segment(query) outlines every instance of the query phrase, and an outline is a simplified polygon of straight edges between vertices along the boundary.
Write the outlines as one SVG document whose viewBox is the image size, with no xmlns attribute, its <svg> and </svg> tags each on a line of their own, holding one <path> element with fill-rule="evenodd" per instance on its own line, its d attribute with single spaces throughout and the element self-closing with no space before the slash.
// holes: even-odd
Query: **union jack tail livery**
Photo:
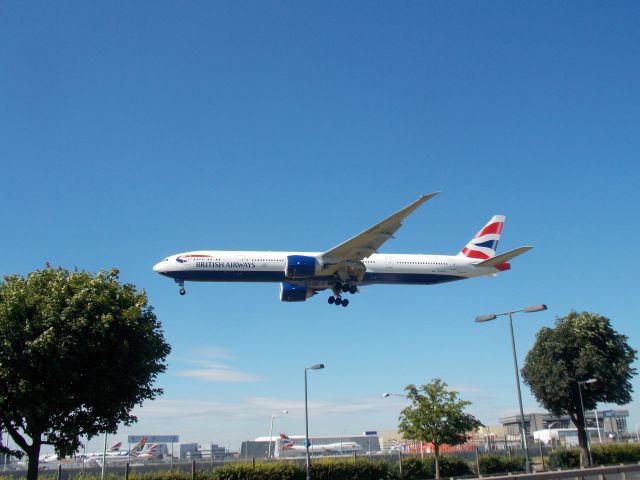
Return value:
<svg viewBox="0 0 640 480">
<path fill-rule="evenodd" d="M 496 251 L 506 217 L 503 215 L 494 215 L 491 219 L 469 242 L 460 252 L 457 256 L 465 256 L 469 258 L 480 260 L 485 260 L 492 258 L 496 255 Z"/>
<path fill-rule="evenodd" d="M 293 448 L 294 444 L 293 440 L 290 439 L 286 434 L 282 433 L 280 433 L 281 442 L 283 450 L 284 449 L 289 449 Z"/>
</svg>

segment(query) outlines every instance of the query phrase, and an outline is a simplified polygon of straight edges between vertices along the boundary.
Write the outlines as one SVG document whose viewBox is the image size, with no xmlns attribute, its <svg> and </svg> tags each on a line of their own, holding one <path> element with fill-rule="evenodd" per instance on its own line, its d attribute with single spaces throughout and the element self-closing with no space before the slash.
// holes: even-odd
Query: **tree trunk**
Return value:
<svg viewBox="0 0 640 480">
<path fill-rule="evenodd" d="M 575 416 L 572 420 L 576 426 L 577 430 L 580 450 L 580 466 L 583 468 L 590 466 L 589 452 L 588 447 L 588 433 L 586 429 L 586 422 L 581 410 L 576 412 Z"/>
<path fill-rule="evenodd" d="M 39 461 L 39 457 L 41 446 L 40 440 L 38 435 L 37 439 L 34 439 L 32 444 L 26 451 L 28 457 L 28 461 L 27 480 L 37 480 L 38 476 Z"/>
<path fill-rule="evenodd" d="M 434 445 L 435 465 L 435 479 L 440 479 L 440 475 L 439 456 L 439 445 Z"/>
</svg>

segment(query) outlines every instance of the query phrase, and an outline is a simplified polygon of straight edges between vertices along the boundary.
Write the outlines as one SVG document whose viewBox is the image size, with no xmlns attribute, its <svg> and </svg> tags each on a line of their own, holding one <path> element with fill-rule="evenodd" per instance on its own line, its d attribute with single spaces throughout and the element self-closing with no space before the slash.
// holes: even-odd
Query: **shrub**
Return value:
<svg viewBox="0 0 640 480">
<path fill-rule="evenodd" d="M 521 471 L 525 470 L 525 457 L 515 457 L 511 458 L 497 455 L 483 455 L 479 457 L 480 471 L 481 474 L 495 474 Z"/>
<path fill-rule="evenodd" d="M 592 447 L 592 455 L 595 465 L 613 465 L 623 463 L 634 463 L 640 461 L 640 445 L 636 444 L 605 444 Z"/>
<path fill-rule="evenodd" d="M 550 469 L 556 469 L 561 468 L 565 469 L 570 468 L 579 468 L 580 464 L 580 453 L 579 449 L 560 449 L 552 451 L 550 455 L 548 460 Z"/>
<path fill-rule="evenodd" d="M 312 477 L 316 480 L 393 480 L 397 478 L 395 471 L 390 464 L 383 461 L 369 461 L 361 460 L 357 461 L 349 460 L 316 460 L 312 465 Z"/>
<path fill-rule="evenodd" d="M 592 446 L 592 456 L 595 465 L 616 465 L 622 463 L 634 463 L 640 461 L 640 445 L 634 444 L 605 444 Z M 572 449 L 554 450 L 549 457 L 549 464 L 550 468 L 562 468 L 567 469 L 580 467 L 580 450 L 576 448 Z"/>
<path fill-rule="evenodd" d="M 422 460 L 416 457 L 412 457 L 407 459 L 403 459 L 403 474 L 402 476 L 404 480 L 415 480 L 429 478 L 435 478 L 435 456 L 429 456 Z M 439 460 L 440 468 L 440 478 L 457 477 L 473 474 L 469 464 L 463 459 L 451 456 L 441 456 Z"/>
<path fill-rule="evenodd" d="M 214 470 L 212 477 L 216 480 L 305 480 L 305 471 L 291 464 L 277 463 L 257 463 L 254 470 L 251 464 L 233 464 L 225 465 Z"/>
</svg>

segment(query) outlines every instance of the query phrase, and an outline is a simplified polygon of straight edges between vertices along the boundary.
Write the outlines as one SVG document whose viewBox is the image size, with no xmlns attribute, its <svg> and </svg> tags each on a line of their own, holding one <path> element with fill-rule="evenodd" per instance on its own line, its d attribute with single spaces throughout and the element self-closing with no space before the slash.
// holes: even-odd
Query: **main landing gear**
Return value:
<svg viewBox="0 0 640 480">
<path fill-rule="evenodd" d="M 184 280 L 180 279 L 175 279 L 175 282 L 180 286 L 179 293 L 181 295 L 185 295 L 186 293 L 186 291 L 184 287 Z"/>
<path fill-rule="evenodd" d="M 344 300 L 341 296 L 331 296 L 327 299 L 329 304 L 341 305 L 344 307 L 348 306 L 349 302 L 349 300 L 345 298 Z"/>
<path fill-rule="evenodd" d="M 327 299 L 329 304 L 341 305 L 344 307 L 348 306 L 349 300 L 345 298 L 342 298 L 341 293 L 347 293 L 354 294 L 358 292 L 357 286 L 347 283 L 336 282 L 332 289 L 334 294 Z"/>
</svg>

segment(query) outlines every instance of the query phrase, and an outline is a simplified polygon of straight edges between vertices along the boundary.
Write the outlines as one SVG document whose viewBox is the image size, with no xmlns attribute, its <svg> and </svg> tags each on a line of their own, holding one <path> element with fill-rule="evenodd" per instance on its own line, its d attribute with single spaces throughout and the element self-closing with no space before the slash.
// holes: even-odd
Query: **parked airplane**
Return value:
<svg viewBox="0 0 640 480">
<path fill-rule="evenodd" d="M 45 454 L 40 456 L 39 459 L 40 468 L 51 468 L 55 467 L 59 464 L 65 464 L 78 463 L 83 459 L 90 460 L 98 455 L 102 456 L 102 452 L 98 453 L 91 453 L 74 457 L 68 457 L 59 458 L 57 454 L 53 453 Z M 115 442 L 107 451 L 107 455 L 112 455 L 119 452 L 122 442 Z"/>
<path fill-rule="evenodd" d="M 328 303 L 345 306 L 349 305 L 349 298 L 343 298 L 342 293 L 357 294 L 359 286 L 377 284 L 435 284 L 494 274 L 510 269 L 508 261 L 534 247 L 524 246 L 497 256 L 496 251 L 506 217 L 496 214 L 457 255 L 380 254 L 378 250 L 402 225 L 402 221 L 422 204 L 436 195 L 437 192 L 424 195 L 409 205 L 359 234 L 325 252 L 204 251 L 195 251 L 168 256 L 152 268 L 155 272 L 174 279 L 180 286 L 179 293 L 185 295 L 184 281 L 280 282 L 280 300 L 286 302 L 304 301 L 319 291 L 329 289 L 333 293 L 328 299 Z"/>
<path fill-rule="evenodd" d="M 120 445 L 116 448 L 109 449 L 104 456 L 107 463 L 111 463 L 121 461 L 127 461 L 130 459 L 136 458 L 145 452 L 143 450 L 148 439 L 144 437 L 128 451 L 123 451 L 119 450 Z M 87 461 L 95 461 L 101 464 L 103 459 L 103 452 L 94 452 L 86 455 Z"/>
<path fill-rule="evenodd" d="M 316 455 L 319 454 L 334 455 L 358 453 L 363 451 L 363 447 L 355 442 L 336 442 L 336 443 L 316 445 L 309 445 L 309 452 Z M 296 445 L 292 439 L 285 434 L 281 433 L 280 435 L 282 450 L 302 453 L 306 453 L 306 447 L 302 445 Z"/>
<path fill-rule="evenodd" d="M 154 459 L 158 457 L 159 453 L 158 449 L 158 445 L 157 443 L 149 446 L 149 448 L 140 453 L 136 456 L 137 459 L 144 460 Z"/>
<path fill-rule="evenodd" d="M 283 452 L 291 452 L 303 454 L 306 453 L 306 447 L 302 445 L 296 445 L 293 439 L 292 439 L 285 434 L 280 432 L 281 446 Z M 309 445 L 309 452 L 312 454 L 319 454 L 324 453 L 323 447 L 318 445 Z"/>
</svg>

